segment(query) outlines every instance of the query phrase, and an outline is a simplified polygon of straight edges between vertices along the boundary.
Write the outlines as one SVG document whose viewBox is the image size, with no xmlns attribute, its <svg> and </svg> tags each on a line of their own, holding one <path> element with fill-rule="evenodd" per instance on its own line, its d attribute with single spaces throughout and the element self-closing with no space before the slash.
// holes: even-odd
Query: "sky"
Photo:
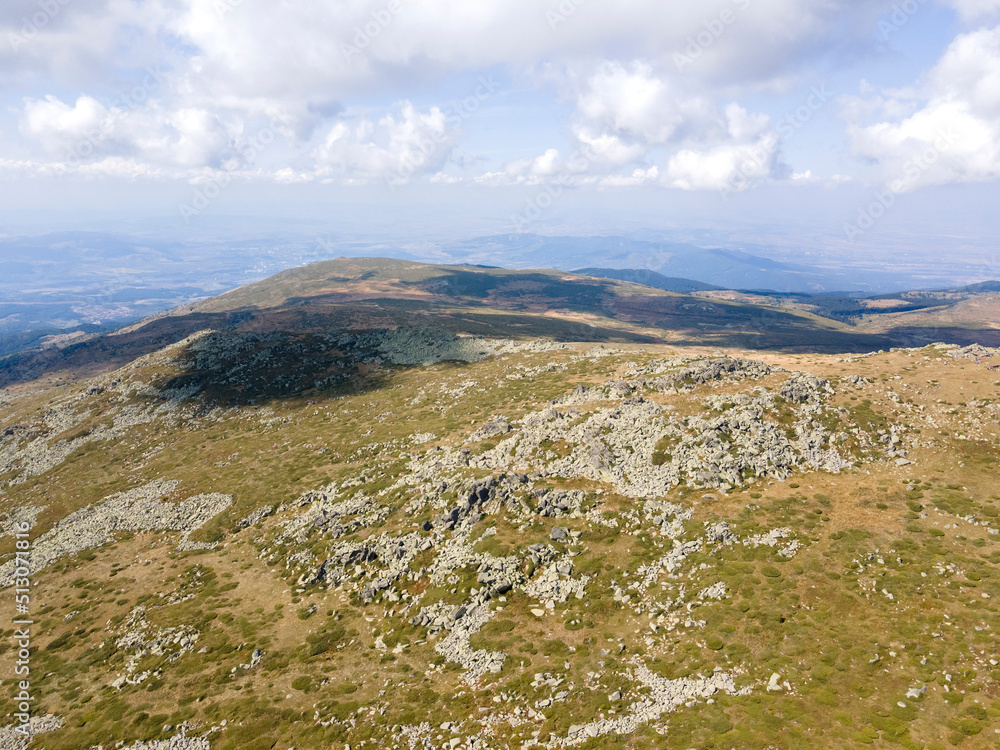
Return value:
<svg viewBox="0 0 1000 750">
<path fill-rule="evenodd" d="M 0 198 L 8 224 L 31 217 L 37 226 L 98 211 L 172 217 L 180 227 L 217 212 L 257 216 L 309 207 L 310 214 L 352 217 L 351 206 L 364 206 L 373 232 L 390 231 L 394 216 L 431 216 L 444 233 L 452 222 L 470 232 L 573 230 L 610 234 L 628 227 L 711 225 L 799 228 L 802 240 L 818 232 L 845 252 L 888 242 L 910 223 L 919 223 L 923 252 L 934 252 L 935 238 L 967 235 L 979 245 L 996 237 L 1000 168 L 1000 0 L 466 0 L 5 0 L 0 7 Z"/>
</svg>

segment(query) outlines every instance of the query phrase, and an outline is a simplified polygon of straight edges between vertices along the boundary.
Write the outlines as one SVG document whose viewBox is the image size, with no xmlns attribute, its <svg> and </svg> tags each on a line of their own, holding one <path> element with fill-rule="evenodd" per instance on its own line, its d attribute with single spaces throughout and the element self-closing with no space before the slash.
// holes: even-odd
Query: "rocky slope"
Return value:
<svg viewBox="0 0 1000 750">
<path fill-rule="evenodd" d="M 1000 501 L 996 482 L 1000 351 L 944 345 L 843 356 L 461 335 L 429 324 L 382 329 L 332 328 L 310 336 L 206 329 L 105 373 L 66 384 L 27 381 L 0 392 L 1 578 L 11 591 L 17 524 L 28 523 L 32 547 L 32 747 L 152 749 L 386 747 L 410 748 L 713 747 L 993 747 L 1000 739 L 1000 666 L 995 633 L 1000 592 Z M 22 748 L 12 699 L 4 697 L 0 748 Z M 8 629 L 0 653 L 9 677 L 16 657 Z"/>
</svg>

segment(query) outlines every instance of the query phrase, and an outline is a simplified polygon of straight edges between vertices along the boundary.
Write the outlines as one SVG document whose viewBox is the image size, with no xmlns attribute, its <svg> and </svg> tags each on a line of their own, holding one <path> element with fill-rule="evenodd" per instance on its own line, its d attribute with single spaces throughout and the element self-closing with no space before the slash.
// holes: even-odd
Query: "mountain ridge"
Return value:
<svg viewBox="0 0 1000 750">
<path fill-rule="evenodd" d="M 25 528 L 32 547 L 31 657 L 34 748 L 92 750 L 121 743 L 132 750 L 322 750 L 342 746 L 466 750 L 663 747 L 840 747 L 966 745 L 988 738 L 1000 714 L 995 622 L 1000 594 L 1000 501 L 996 486 L 1000 350 L 973 343 L 857 350 L 886 340 L 803 311 L 675 293 L 556 271 L 519 271 L 349 259 L 298 270 L 91 340 L 0 364 L 0 580 L 10 583 L 17 567 L 15 529 Z M 0 728 L 2 746 L 27 750 L 11 726 Z M 759 328 L 735 332 L 724 325 L 762 315 Z M 10 693 L 0 695 L 0 713 L 12 715 L 18 707 Z M 958 303 L 992 304 L 991 292 Z"/>
</svg>

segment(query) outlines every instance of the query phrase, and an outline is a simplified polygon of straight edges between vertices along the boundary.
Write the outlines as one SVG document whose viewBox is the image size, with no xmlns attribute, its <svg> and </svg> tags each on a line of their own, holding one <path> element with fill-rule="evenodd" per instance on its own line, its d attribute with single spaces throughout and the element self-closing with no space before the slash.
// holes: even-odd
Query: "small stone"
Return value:
<svg viewBox="0 0 1000 750">
<path fill-rule="evenodd" d="M 912 688 L 907 691 L 906 697 L 912 699 L 918 699 L 925 694 L 927 689 L 926 685 L 924 685 L 919 688 Z"/>
</svg>

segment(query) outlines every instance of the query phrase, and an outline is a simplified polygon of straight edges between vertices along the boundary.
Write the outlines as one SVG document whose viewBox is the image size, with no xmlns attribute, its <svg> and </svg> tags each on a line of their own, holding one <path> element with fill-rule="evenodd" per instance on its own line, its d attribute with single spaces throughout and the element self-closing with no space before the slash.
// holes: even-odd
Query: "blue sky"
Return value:
<svg viewBox="0 0 1000 750">
<path fill-rule="evenodd" d="M 697 222 L 817 225 L 826 235 L 864 244 L 886 228 L 936 211 L 938 232 L 995 233 L 996 180 L 1000 174 L 1000 0 L 810 0 L 623 0 L 613 3 L 596 0 L 350 0 L 306 3 L 270 0 L 6 0 L 0 14 L 0 200 L 13 211 L 67 212 L 105 209 L 194 220 L 211 212 L 256 213 L 285 204 L 341 206 L 352 203 L 461 216 L 469 231 L 579 226 L 593 232 Z"/>
</svg>

